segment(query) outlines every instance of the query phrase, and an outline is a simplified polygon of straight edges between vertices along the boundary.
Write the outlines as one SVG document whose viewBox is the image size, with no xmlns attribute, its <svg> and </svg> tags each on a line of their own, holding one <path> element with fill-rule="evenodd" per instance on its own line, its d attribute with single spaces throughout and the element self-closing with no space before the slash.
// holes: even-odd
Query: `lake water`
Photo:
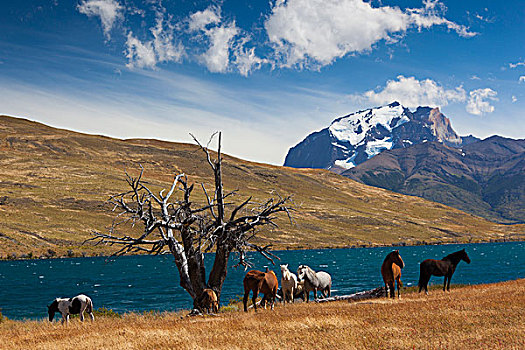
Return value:
<svg viewBox="0 0 525 350">
<path fill-rule="evenodd" d="M 175 264 L 170 256 L 127 256 L 108 262 L 103 258 L 83 258 L 15 261 L 0 261 L 0 307 L 4 315 L 14 319 L 47 317 L 47 306 L 55 297 L 66 296 L 70 297 L 82 293 L 92 297 L 95 308 L 104 307 L 120 312 L 132 311 L 189 309 L 192 305 L 191 299 L 179 285 Z M 398 247 L 406 265 L 402 272 L 405 286 L 416 285 L 419 277 L 419 262 L 428 258 L 439 259 L 464 247 L 473 262 L 469 265 L 461 261 L 452 279 L 452 283 L 475 284 L 504 281 L 525 277 L 525 241 L 504 243 Z M 296 270 L 299 264 L 306 264 L 317 270 L 329 271 L 333 279 L 333 295 L 347 294 L 382 286 L 380 267 L 384 258 L 393 247 L 369 248 L 284 251 L 273 252 L 281 258 L 281 263 L 288 263 L 292 271 Z M 243 293 L 242 280 L 245 273 L 243 269 L 230 267 L 222 294 L 222 304 Z M 255 269 L 263 270 L 269 262 L 256 253 L 250 255 Z M 442 284 L 444 278 L 432 277 L 431 284 Z M 206 260 L 208 271 L 211 267 L 213 255 L 207 255 Z M 272 267 L 280 280 L 279 265 Z"/>
</svg>

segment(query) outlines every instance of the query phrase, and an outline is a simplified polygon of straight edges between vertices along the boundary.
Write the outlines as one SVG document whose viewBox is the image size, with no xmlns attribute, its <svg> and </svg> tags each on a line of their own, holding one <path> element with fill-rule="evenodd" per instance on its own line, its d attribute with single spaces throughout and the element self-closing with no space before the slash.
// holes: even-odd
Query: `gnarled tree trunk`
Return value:
<svg viewBox="0 0 525 350">
<path fill-rule="evenodd" d="M 176 175 L 170 189 L 164 196 L 164 190 L 156 194 L 148 187 L 148 183 L 142 180 L 144 168 L 136 178 L 126 173 L 126 180 L 131 190 L 112 196 L 109 201 L 115 206 L 113 210 L 118 212 L 109 233 L 93 232 L 94 237 L 90 239 L 99 243 L 121 246 L 113 255 L 117 256 L 135 252 L 141 252 L 151 254 L 159 254 L 170 253 L 174 257 L 180 279 L 180 285 L 187 291 L 194 301 L 194 308 L 205 309 L 201 302 L 204 289 L 211 288 L 220 300 L 222 288 L 226 277 L 230 255 L 234 251 L 238 252 L 240 259 L 239 264 L 246 267 L 250 264 L 245 259 L 248 248 L 257 251 L 273 262 L 268 250 L 271 245 L 261 247 L 248 241 L 255 236 L 254 232 L 258 227 L 268 225 L 276 226 L 273 220 L 276 213 L 285 213 L 290 217 L 290 209 L 287 205 L 291 197 L 267 200 L 263 205 L 251 206 L 251 197 L 237 206 L 233 206 L 227 220 L 226 214 L 228 207 L 223 200 L 235 192 L 224 194 L 222 179 L 221 134 L 219 133 L 217 159 L 212 161 L 208 146 L 204 147 L 194 138 L 198 145 L 204 152 L 214 176 L 214 186 L 213 197 L 209 196 L 204 186 L 201 185 L 208 204 L 194 207 L 195 203 L 190 200 L 193 185 L 188 185 L 187 177 L 183 174 Z M 131 222 L 133 224 L 140 222 L 145 230 L 138 238 L 119 233 L 118 227 L 122 224 Z M 207 283 L 204 261 L 204 252 L 215 252 L 214 262 Z M 182 194 L 177 200 L 170 199 L 176 191 Z M 237 217 L 242 210 L 246 215 Z"/>
</svg>

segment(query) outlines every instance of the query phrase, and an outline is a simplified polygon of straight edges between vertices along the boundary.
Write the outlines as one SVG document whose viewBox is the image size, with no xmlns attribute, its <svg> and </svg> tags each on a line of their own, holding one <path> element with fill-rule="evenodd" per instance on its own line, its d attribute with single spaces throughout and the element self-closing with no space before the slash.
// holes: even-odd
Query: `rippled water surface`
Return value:
<svg viewBox="0 0 525 350">
<path fill-rule="evenodd" d="M 119 312 L 153 310 L 177 310 L 191 307 L 191 299 L 179 285 L 175 264 L 169 256 L 154 257 L 150 256 L 128 256 L 109 262 L 104 258 L 82 258 L 43 260 L 0 261 L 0 307 L 7 318 L 42 318 L 46 316 L 46 305 L 59 296 L 72 296 L 83 293 L 92 297 L 96 308 L 104 306 Z M 428 258 L 438 259 L 465 247 L 472 261 L 470 265 L 461 261 L 452 279 L 452 283 L 478 284 L 525 278 L 525 242 L 502 243 L 429 246 L 399 247 L 400 252 L 405 262 L 402 280 L 406 286 L 417 284 L 419 273 L 419 262 Z M 335 249 L 291 251 L 276 251 L 282 263 L 288 263 L 292 271 L 296 270 L 299 264 L 306 264 L 317 270 L 329 271 L 333 279 L 333 294 L 338 295 L 374 288 L 382 285 L 380 267 L 385 256 L 392 248 L 379 248 Z M 242 294 L 242 279 L 245 273 L 243 269 L 230 267 L 223 291 L 222 302 Z M 269 262 L 257 254 L 252 254 L 254 268 L 262 270 Z M 213 255 L 207 255 L 206 259 L 207 267 L 211 268 Z M 432 277 L 431 284 L 443 283 L 443 278 Z M 277 265 L 272 267 L 280 279 L 280 270 Z"/>
</svg>

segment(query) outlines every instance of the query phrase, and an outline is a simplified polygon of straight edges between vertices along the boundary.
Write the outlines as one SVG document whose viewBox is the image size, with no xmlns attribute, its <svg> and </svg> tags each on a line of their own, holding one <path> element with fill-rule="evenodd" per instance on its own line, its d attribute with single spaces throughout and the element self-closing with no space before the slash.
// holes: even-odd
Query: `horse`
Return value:
<svg viewBox="0 0 525 350">
<path fill-rule="evenodd" d="M 420 293 L 424 287 L 426 295 L 428 295 L 428 285 L 431 275 L 440 276 L 444 276 L 444 280 L 443 291 L 450 291 L 450 284 L 451 278 L 459 262 L 462 260 L 469 264 L 471 261 L 464 248 L 461 250 L 448 255 L 441 260 L 427 259 L 420 263 L 420 276 L 418 284 Z"/>
<path fill-rule="evenodd" d="M 218 300 L 216 293 L 211 289 L 207 288 L 203 290 L 203 291 L 199 298 L 198 303 L 199 304 L 201 309 L 207 310 L 208 315 L 211 312 L 217 313 L 219 309 L 219 305 Z"/>
<path fill-rule="evenodd" d="M 312 290 L 314 294 L 314 300 L 317 300 L 317 291 L 321 291 L 324 298 L 331 295 L 331 286 L 332 282 L 331 277 L 327 272 L 321 271 L 316 273 L 309 267 L 305 265 L 300 265 L 297 271 L 297 273 L 299 280 L 304 281 L 304 294 L 306 298 L 306 302 L 309 302 L 309 295 Z"/>
<path fill-rule="evenodd" d="M 69 314 L 80 314 L 80 321 L 83 322 L 84 320 L 84 310 L 90 315 L 91 321 L 94 321 L 93 308 L 93 304 L 91 299 L 85 295 L 81 294 L 71 298 L 57 298 L 47 307 L 48 309 L 49 321 L 52 322 L 56 312 L 60 312 L 62 316 L 62 325 L 64 322 L 69 323 Z"/>
<path fill-rule="evenodd" d="M 297 276 L 288 269 L 288 264 L 284 265 L 280 265 L 282 276 L 281 281 L 281 285 L 283 297 L 283 302 L 290 301 L 292 304 L 294 301 L 294 296 L 297 289 Z"/>
<path fill-rule="evenodd" d="M 388 297 L 388 292 L 390 289 L 390 297 L 395 299 L 395 283 L 397 280 L 397 286 L 398 298 L 400 298 L 400 287 L 402 286 L 401 277 L 401 270 L 405 265 L 400 255 L 399 250 L 394 250 L 386 256 L 381 267 L 381 272 L 385 285 L 386 297 Z"/>
<path fill-rule="evenodd" d="M 257 309 L 256 300 L 259 293 L 263 293 L 264 297 L 261 301 L 261 305 L 266 309 L 266 302 L 271 303 L 271 308 L 273 311 L 278 288 L 278 281 L 275 273 L 267 268 L 265 272 L 254 270 L 249 271 L 245 276 L 243 281 L 244 291 L 244 296 L 243 301 L 244 307 L 244 311 L 247 312 L 247 302 L 250 291 L 254 292 L 253 293 L 252 301 L 255 312 Z"/>
</svg>

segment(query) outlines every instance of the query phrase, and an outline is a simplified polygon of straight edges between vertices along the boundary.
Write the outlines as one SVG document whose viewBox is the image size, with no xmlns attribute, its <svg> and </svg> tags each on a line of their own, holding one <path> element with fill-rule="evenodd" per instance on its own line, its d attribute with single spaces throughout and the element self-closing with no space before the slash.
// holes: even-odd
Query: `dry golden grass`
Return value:
<svg viewBox="0 0 525 350">
<path fill-rule="evenodd" d="M 204 183 L 210 188 L 213 176 L 201 152 L 193 145 L 147 140 L 121 140 L 56 129 L 22 119 L 0 116 L 0 258 L 24 254 L 33 256 L 52 255 L 51 250 L 58 256 L 105 254 L 113 252 L 114 248 L 79 244 L 90 236 L 91 230 L 105 231 L 112 220 L 111 207 L 103 203 L 111 195 L 128 189 L 124 179 L 124 169 L 137 170 L 139 162 L 146 168 L 145 178 L 158 188 L 170 186 L 174 173 L 186 172 L 191 182 Z M 320 248 L 403 243 L 410 244 L 447 242 L 473 242 L 497 239 L 525 239 L 525 225 L 500 225 L 446 206 L 416 197 L 402 195 L 361 184 L 325 170 L 313 169 L 295 169 L 256 163 L 225 156 L 223 171 L 226 190 L 238 189 L 241 196 L 235 199 L 241 201 L 251 195 L 256 200 L 261 201 L 271 196 L 273 189 L 283 195 L 293 194 L 297 208 L 295 215 L 297 224 L 292 226 L 283 217 L 279 229 L 262 231 L 260 237 L 271 241 L 276 249 Z M 199 190 L 194 190 L 195 201 L 205 201 Z"/>
<path fill-rule="evenodd" d="M 449 293 L 434 291 L 428 296 L 413 293 L 404 295 L 402 300 L 393 301 L 385 299 L 356 303 L 339 302 L 319 304 L 278 305 L 274 311 L 262 310 L 256 313 L 230 312 L 221 314 L 217 317 L 181 317 L 180 313 L 166 313 L 156 317 L 131 314 L 119 319 L 99 318 L 93 323 L 74 320 L 67 327 L 45 321 L 8 321 L 0 324 L 0 348 L 5 349 L 521 349 L 525 348 L 525 279 L 496 284 L 473 286 L 454 289 Z"/>
</svg>

